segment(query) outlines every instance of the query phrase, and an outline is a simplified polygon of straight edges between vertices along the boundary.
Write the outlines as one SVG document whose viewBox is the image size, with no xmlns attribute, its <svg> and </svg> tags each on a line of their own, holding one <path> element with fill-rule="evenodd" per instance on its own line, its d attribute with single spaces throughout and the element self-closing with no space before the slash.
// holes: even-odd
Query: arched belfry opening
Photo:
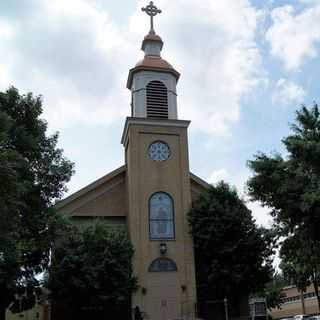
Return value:
<svg viewBox="0 0 320 320">
<path fill-rule="evenodd" d="M 154 80 L 149 82 L 146 87 L 146 100 L 147 118 L 161 118 L 168 119 L 168 90 L 164 83 L 158 80 Z"/>
</svg>

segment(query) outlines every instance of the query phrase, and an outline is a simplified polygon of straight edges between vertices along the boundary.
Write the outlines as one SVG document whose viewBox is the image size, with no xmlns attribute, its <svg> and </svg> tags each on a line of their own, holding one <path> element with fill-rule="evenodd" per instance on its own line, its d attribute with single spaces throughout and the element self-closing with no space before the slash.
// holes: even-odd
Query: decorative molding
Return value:
<svg viewBox="0 0 320 320">
<path fill-rule="evenodd" d="M 172 127 L 178 127 L 187 128 L 189 125 L 191 121 L 187 120 L 183 120 L 163 119 L 155 119 L 145 118 L 127 117 L 126 120 L 121 140 L 121 142 L 124 146 L 126 145 L 129 127 L 132 125 L 140 125 L 151 126 Z"/>
</svg>

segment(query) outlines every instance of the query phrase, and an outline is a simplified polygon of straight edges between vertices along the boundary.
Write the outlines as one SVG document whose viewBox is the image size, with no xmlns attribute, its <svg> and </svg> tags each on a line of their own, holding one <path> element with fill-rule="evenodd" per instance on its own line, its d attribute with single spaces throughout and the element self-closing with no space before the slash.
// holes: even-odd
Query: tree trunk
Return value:
<svg viewBox="0 0 320 320">
<path fill-rule="evenodd" d="M 315 292 L 316 298 L 317 298 L 318 306 L 318 312 L 320 312 L 320 303 L 319 290 L 318 283 L 317 279 L 313 279 L 313 284 Z"/>
<path fill-rule="evenodd" d="M 304 292 L 302 291 L 300 291 L 301 304 L 302 308 L 302 314 L 306 314 L 305 303 L 304 296 Z"/>
<path fill-rule="evenodd" d="M 6 308 L 1 306 L 0 307 L 0 320 L 5 320 L 6 316 Z"/>
</svg>

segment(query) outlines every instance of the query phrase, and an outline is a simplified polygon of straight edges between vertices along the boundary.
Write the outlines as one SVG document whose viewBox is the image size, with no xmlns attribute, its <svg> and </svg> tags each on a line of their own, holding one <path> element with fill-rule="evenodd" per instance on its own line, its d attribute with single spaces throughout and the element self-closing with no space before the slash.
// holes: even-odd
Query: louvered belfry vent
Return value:
<svg viewBox="0 0 320 320">
<path fill-rule="evenodd" d="M 150 118 L 163 118 L 168 119 L 168 91 L 166 87 L 161 81 L 155 81 L 157 80 L 153 81 L 150 81 L 146 87 L 146 97 L 147 113 L 147 117 Z"/>
</svg>

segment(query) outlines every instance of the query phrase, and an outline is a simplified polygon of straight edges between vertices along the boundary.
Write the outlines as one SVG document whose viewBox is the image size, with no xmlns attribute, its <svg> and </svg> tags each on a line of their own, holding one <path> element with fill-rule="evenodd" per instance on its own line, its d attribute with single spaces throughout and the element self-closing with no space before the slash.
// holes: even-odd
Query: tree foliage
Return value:
<svg viewBox="0 0 320 320">
<path fill-rule="evenodd" d="M 285 296 L 284 291 L 283 293 L 283 288 L 289 284 L 289 282 L 285 278 L 282 273 L 275 273 L 273 276 L 271 281 L 267 283 L 263 291 L 256 293 L 259 297 L 261 296 L 266 298 L 267 306 L 267 307 L 270 311 L 273 308 L 281 308 L 282 300 Z"/>
<path fill-rule="evenodd" d="M 310 284 L 313 284 L 319 307 L 320 305 L 319 290 L 320 276 L 320 242 L 311 240 L 300 232 L 288 236 L 283 242 L 280 252 L 280 256 L 282 260 L 280 266 L 284 275 L 292 284 L 296 285 L 299 291 L 304 292 Z"/>
<path fill-rule="evenodd" d="M 195 201 L 189 214 L 189 222 L 194 241 L 198 298 L 200 300 L 210 300 L 237 297 L 261 290 L 270 279 L 272 272 L 271 259 L 272 251 L 272 237 L 268 231 L 256 226 L 250 211 L 239 197 L 236 191 L 222 181 L 216 186 L 212 186 Z"/>
<path fill-rule="evenodd" d="M 34 288 L 39 284 L 36 275 L 45 270 L 49 261 L 49 251 L 56 222 L 51 206 L 54 200 L 61 197 L 65 190 L 65 185 L 69 180 L 73 172 L 73 164 L 64 157 L 61 149 L 57 148 L 58 134 L 46 135 L 47 123 L 40 118 L 42 111 L 42 102 L 41 97 L 35 97 L 30 93 L 26 95 L 20 95 L 17 89 L 11 88 L 4 92 L 0 92 L 0 230 L 0 318 L 4 316 L 4 311 L 13 301 L 13 310 L 17 302 L 16 298 L 18 294 L 22 300 L 22 306 L 26 308 L 31 307 L 35 300 Z"/>
<path fill-rule="evenodd" d="M 133 255 L 133 248 L 125 231 L 119 228 L 114 229 L 98 220 L 97 221 L 81 228 L 74 225 L 69 225 L 61 234 L 54 249 L 52 264 L 49 271 L 48 286 L 51 292 L 52 301 L 57 305 L 63 306 L 67 306 L 66 310 L 71 318 L 77 318 L 81 316 L 87 318 L 89 314 L 95 314 L 105 318 L 105 316 L 125 319 L 130 313 L 130 299 L 132 291 L 136 288 L 136 280 L 133 276 L 131 260 Z"/>
<path fill-rule="evenodd" d="M 296 122 L 291 126 L 293 133 L 282 140 L 287 150 L 287 157 L 283 158 L 279 153 L 273 156 L 268 156 L 262 153 L 257 154 L 254 160 L 248 162 L 249 166 L 255 175 L 248 181 L 248 190 L 252 199 L 260 201 L 265 206 L 271 208 L 271 213 L 277 223 L 281 232 L 285 235 L 301 230 L 310 236 L 313 240 L 320 240 L 318 231 L 320 226 L 320 164 L 319 160 L 320 154 L 320 119 L 318 106 L 314 104 L 313 108 L 309 109 L 304 106 L 296 112 Z"/>
<path fill-rule="evenodd" d="M 282 141 L 287 151 L 286 158 L 277 153 L 271 157 L 259 152 L 254 159 L 248 162 L 254 176 L 248 181 L 248 188 L 251 198 L 260 202 L 271 209 L 271 214 L 275 220 L 278 235 L 285 237 L 281 250 L 282 265 L 284 273 L 293 280 L 295 284 L 303 291 L 311 280 L 315 287 L 315 291 L 318 297 L 318 290 L 319 275 L 318 268 L 320 261 L 319 257 L 320 239 L 320 188 L 320 115 L 318 106 L 315 104 L 311 109 L 304 106 L 296 112 L 295 123 L 291 125 L 292 133 L 286 137 Z M 319 308 L 320 302 L 318 298 Z"/>
</svg>

